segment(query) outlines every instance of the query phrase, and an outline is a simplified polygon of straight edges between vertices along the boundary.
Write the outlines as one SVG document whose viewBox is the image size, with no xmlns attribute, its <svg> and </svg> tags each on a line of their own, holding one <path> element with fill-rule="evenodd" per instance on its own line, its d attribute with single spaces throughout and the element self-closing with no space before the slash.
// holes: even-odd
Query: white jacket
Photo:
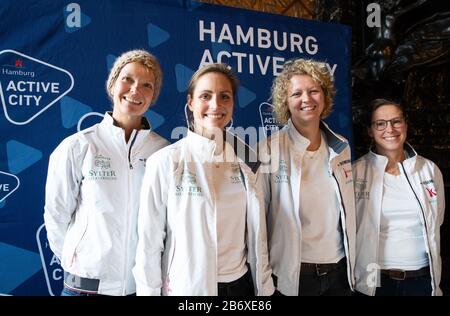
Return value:
<svg viewBox="0 0 450 316">
<path fill-rule="evenodd" d="M 385 168 L 388 162 L 388 158 L 371 151 L 355 162 L 353 167 L 355 186 L 355 194 L 357 213 L 356 217 L 357 225 L 356 265 L 355 269 L 357 290 L 367 295 L 375 295 L 376 285 L 379 281 L 378 265 L 378 249 L 379 241 L 381 208 Z M 443 177 L 438 167 L 431 161 L 417 154 L 409 144 L 404 144 L 409 158 L 401 162 L 402 172 L 410 186 L 404 190 L 412 190 L 420 209 L 420 218 L 424 226 L 424 234 L 430 267 L 430 272 L 432 279 L 432 295 L 443 295 L 439 287 L 441 276 L 440 235 L 440 227 L 444 218 L 445 203 Z"/>
<path fill-rule="evenodd" d="M 139 241 L 136 258 L 136 265 L 133 270 L 137 286 L 137 295 L 217 296 L 218 278 L 216 218 L 214 190 L 211 190 L 213 180 L 211 173 L 205 173 L 205 162 L 211 161 L 215 148 L 215 142 L 189 131 L 187 137 L 155 153 L 148 161 L 142 187 L 138 226 Z M 250 265 L 256 295 L 271 295 L 274 291 L 268 259 L 265 216 L 260 179 L 256 163 L 252 168 L 242 160 L 237 158 L 237 175 L 244 184 L 246 191 L 247 205 L 246 224 L 247 260 Z"/>
<path fill-rule="evenodd" d="M 310 142 L 298 132 L 290 119 L 286 126 L 259 145 L 260 155 L 269 148 L 271 174 L 266 178 L 265 195 L 268 206 L 267 223 L 270 262 L 274 274 L 277 278 L 277 289 L 285 295 L 298 295 L 302 253 L 302 231 L 299 212 L 300 198 L 300 187 L 302 171 L 301 166 L 301 161 Z M 347 272 L 349 285 L 353 290 L 354 282 L 355 238 L 356 231 L 355 226 L 355 211 L 353 181 L 351 171 L 350 148 L 346 139 L 332 132 L 325 123 L 321 122 L 320 128 L 324 132 L 330 153 L 329 162 L 329 171 L 334 180 L 335 190 L 340 206 L 340 217 L 344 246 L 347 262 Z M 320 199 L 320 196 L 307 198 Z M 267 162 L 262 155 L 262 161 Z"/>
<path fill-rule="evenodd" d="M 98 293 L 108 295 L 127 295 L 135 292 L 135 284 L 131 272 L 134 262 L 137 239 L 137 218 L 140 186 L 145 169 L 145 161 L 152 153 L 169 144 L 166 140 L 151 131 L 147 119 L 142 119 L 148 129 L 132 132 L 129 142 L 125 143 L 124 130 L 114 125 L 111 113 L 106 113 L 102 122 L 66 138 L 61 143 L 50 156 L 47 180 L 44 218 L 50 247 L 59 259 L 64 270 L 76 276 L 100 280 Z"/>
</svg>

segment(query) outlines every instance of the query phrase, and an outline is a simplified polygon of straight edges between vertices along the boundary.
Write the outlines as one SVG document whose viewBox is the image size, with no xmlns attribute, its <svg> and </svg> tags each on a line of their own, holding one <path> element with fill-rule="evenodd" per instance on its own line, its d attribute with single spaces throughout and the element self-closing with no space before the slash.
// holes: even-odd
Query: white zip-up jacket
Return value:
<svg viewBox="0 0 450 316">
<path fill-rule="evenodd" d="M 261 166 L 271 173 L 266 177 L 265 190 L 266 203 L 268 204 L 267 225 L 270 264 L 277 279 L 277 288 L 282 294 L 293 296 L 298 295 L 302 253 L 302 231 L 299 210 L 300 205 L 301 179 L 302 174 L 301 163 L 306 150 L 310 142 L 297 131 L 290 119 L 286 126 L 260 144 L 259 149 L 260 158 L 266 164 Z M 330 154 L 329 161 L 329 172 L 332 176 L 336 194 L 340 207 L 340 219 L 347 264 L 347 271 L 349 286 L 353 290 L 354 284 L 355 238 L 356 233 L 355 222 L 355 211 L 354 194 L 349 145 L 346 139 L 332 132 L 325 122 L 320 122 L 320 129 L 324 132 Z M 320 196 L 314 197 L 308 196 L 309 199 L 320 199 Z M 270 163 L 263 156 L 270 157 Z"/>
<path fill-rule="evenodd" d="M 206 162 L 211 162 L 217 143 L 190 131 L 186 137 L 154 154 L 147 162 L 147 167 L 142 186 L 138 225 L 139 240 L 136 258 L 136 265 L 133 270 L 137 286 L 137 295 L 214 296 L 218 295 L 218 256 L 215 202 L 216 198 L 212 185 L 214 172 L 205 172 Z M 259 165 L 247 163 L 237 157 L 236 177 L 245 187 L 247 203 L 246 220 L 246 235 L 247 261 L 250 267 L 256 295 L 271 295 L 274 291 L 268 260 L 265 217 L 261 183 L 257 169 Z"/>
<path fill-rule="evenodd" d="M 355 185 L 355 194 L 357 214 L 356 218 L 357 224 L 356 265 L 355 269 L 356 279 L 356 290 L 367 295 L 375 295 L 376 286 L 379 282 L 378 252 L 380 229 L 380 220 L 383 191 L 384 175 L 388 160 L 385 156 L 376 154 L 371 151 L 353 163 L 353 173 Z M 440 170 L 433 162 L 417 154 L 411 146 L 406 143 L 405 148 L 408 158 L 401 162 L 401 173 L 406 179 L 409 185 L 405 190 L 411 190 L 415 197 L 420 210 L 419 217 L 424 226 L 423 235 L 430 265 L 430 272 L 432 280 L 432 295 L 443 295 L 439 287 L 441 276 L 440 235 L 440 227 L 444 218 L 445 203 L 443 178 Z"/>
<path fill-rule="evenodd" d="M 80 277 L 100 280 L 98 293 L 108 295 L 126 295 L 135 293 L 135 284 L 131 271 L 134 263 L 137 240 L 137 218 L 140 188 L 145 169 L 146 159 L 157 150 L 169 144 L 165 139 L 151 131 L 148 121 L 144 118 L 143 122 L 147 129 L 132 132 L 129 142 L 125 142 L 124 130 L 114 125 L 111 113 L 106 113 L 102 122 L 66 138 L 61 143 L 50 156 L 47 180 L 44 217 L 50 248 L 61 261 L 61 265 L 65 271 Z"/>
</svg>

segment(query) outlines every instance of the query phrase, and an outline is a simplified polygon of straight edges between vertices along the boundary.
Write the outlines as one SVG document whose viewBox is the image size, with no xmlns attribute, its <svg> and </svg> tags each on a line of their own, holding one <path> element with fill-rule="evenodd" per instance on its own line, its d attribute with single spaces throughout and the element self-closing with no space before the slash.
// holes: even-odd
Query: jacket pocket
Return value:
<svg viewBox="0 0 450 316">
<path fill-rule="evenodd" d="M 81 245 L 85 238 L 89 224 L 88 225 L 88 220 L 86 217 L 85 223 L 80 230 L 80 232 L 74 236 L 74 240 L 73 247 L 70 248 L 74 250 L 68 251 L 68 255 L 70 255 L 68 266 L 71 267 L 77 260 L 77 256 L 80 251 Z"/>
</svg>

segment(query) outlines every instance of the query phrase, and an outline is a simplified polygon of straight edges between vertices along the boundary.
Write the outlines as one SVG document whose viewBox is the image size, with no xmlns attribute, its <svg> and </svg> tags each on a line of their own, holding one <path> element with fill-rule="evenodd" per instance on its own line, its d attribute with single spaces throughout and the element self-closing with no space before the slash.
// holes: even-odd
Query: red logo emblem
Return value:
<svg viewBox="0 0 450 316">
<path fill-rule="evenodd" d="M 23 67 L 23 61 L 20 59 L 16 59 L 15 63 L 15 67 Z"/>
<path fill-rule="evenodd" d="M 430 198 L 435 197 L 433 196 L 437 196 L 437 192 L 432 189 L 434 188 L 426 188 L 426 189 L 428 193 Z"/>
<path fill-rule="evenodd" d="M 346 179 L 347 177 L 348 179 L 348 176 L 351 172 L 352 174 L 352 169 L 345 170 L 347 169 L 343 168 L 344 174 Z"/>
</svg>

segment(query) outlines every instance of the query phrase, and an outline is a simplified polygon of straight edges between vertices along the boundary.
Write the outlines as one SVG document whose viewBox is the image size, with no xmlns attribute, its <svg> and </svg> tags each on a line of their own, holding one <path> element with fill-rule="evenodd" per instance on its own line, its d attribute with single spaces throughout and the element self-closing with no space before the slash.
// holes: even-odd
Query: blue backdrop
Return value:
<svg viewBox="0 0 450 316">
<path fill-rule="evenodd" d="M 59 295 L 62 285 L 62 272 L 58 262 L 49 249 L 43 224 L 44 191 L 49 153 L 67 136 L 100 121 L 104 112 L 112 108 L 106 93 L 105 82 L 110 68 L 116 56 L 129 49 L 142 48 L 149 50 L 159 58 L 164 71 L 163 87 L 158 103 L 146 113 L 156 132 L 171 140 L 173 128 L 185 125 L 185 106 L 187 82 L 195 70 L 205 63 L 220 61 L 231 65 L 241 81 L 233 122 L 234 127 L 265 127 L 268 132 L 276 125 L 272 118 L 269 96 L 272 80 L 279 72 L 284 61 L 294 57 L 314 58 L 326 62 L 334 74 L 338 91 L 333 114 L 327 120 L 334 129 L 351 140 L 350 46 L 351 32 L 349 27 L 231 8 L 213 6 L 189 1 L 111 0 L 82 0 L 75 2 L 60 0 L 3 0 L 0 9 L 0 95 L 3 111 L 0 122 L 0 293 L 11 295 Z"/>
</svg>

